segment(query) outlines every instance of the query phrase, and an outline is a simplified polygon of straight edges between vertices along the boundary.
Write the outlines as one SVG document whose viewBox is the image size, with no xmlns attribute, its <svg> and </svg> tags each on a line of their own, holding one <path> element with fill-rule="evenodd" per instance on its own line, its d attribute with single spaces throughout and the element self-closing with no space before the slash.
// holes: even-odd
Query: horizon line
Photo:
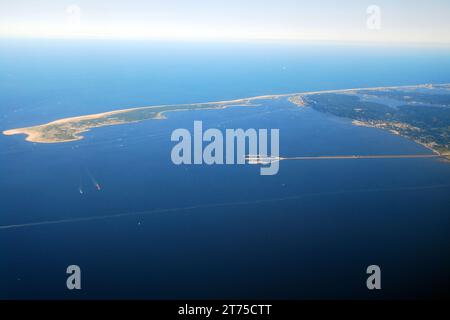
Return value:
<svg viewBox="0 0 450 320">
<path fill-rule="evenodd" d="M 137 37 L 97 35 L 58 35 L 52 36 L 0 34 L 0 40 L 54 40 L 77 41 L 128 41 L 151 42 L 168 42 L 215 43 L 238 43 L 247 42 L 262 43 L 267 42 L 290 43 L 326 44 L 347 45 L 366 45 L 381 46 L 385 45 L 406 46 L 418 46 L 431 47 L 435 46 L 444 47 L 450 47 L 450 41 L 418 41 L 406 40 L 402 41 L 386 40 L 366 40 L 326 39 L 285 38 L 277 37 L 258 38 L 220 37 L 215 38 L 205 37 L 192 38 L 174 37 L 165 38 L 155 37 Z"/>
</svg>

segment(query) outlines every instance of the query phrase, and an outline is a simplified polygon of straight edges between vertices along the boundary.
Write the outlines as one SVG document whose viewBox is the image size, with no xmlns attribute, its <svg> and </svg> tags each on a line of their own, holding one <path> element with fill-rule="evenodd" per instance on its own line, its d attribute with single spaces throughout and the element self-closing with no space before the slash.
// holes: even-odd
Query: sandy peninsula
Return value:
<svg viewBox="0 0 450 320">
<path fill-rule="evenodd" d="M 257 107 L 263 105 L 264 100 L 285 98 L 290 103 L 301 108 L 310 107 L 316 108 L 316 98 L 326 94 L 356 95 L 363 93 L 376 96 L 377 92 L 390 94 L 396 90 L 402 91 L 429 90 L 436 88 L 443 90 L 450 88 L 449 84 L 432 85 L 428 84 L 421 85 L 363 88 L 331 90 L 285 94 L 259 96 L 234 100 L 189 104 L 169 105 L 151 106 L 117 110 L 101 113 L 66 118 L 30 127 L 19 128 L 3 131 L 3 135 L 26 135 L 26 141 L 38 143 L 62 143 L 76 141 L 83 139 L 82 133 L 87 132 L 94 128 L 138 122 L 146 120 L 165 120 L 168 112 L 197 110 L 220 109 L 235 107 Z M 425 139 L 421 139 L 421 130 L 405 123 L 396 122 L 361 120 L 359 114 L 351 119 L 354 125 L 374 127 L 390 131 L 391 133 L 400 135 L 419 143 L 439 154 L 448 157 L 448 142 L 439 144 L 434 140 L 424 135 Z M 353 113 L 362 109 L 358 108 L 353 109 Z"/>
</svg>

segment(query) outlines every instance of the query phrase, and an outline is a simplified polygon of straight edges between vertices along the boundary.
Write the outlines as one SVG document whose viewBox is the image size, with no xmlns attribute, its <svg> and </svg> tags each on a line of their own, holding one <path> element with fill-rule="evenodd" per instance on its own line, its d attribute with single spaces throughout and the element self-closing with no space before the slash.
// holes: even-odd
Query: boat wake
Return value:
<svg viewBox="0 0 450 320">
<path fill-rule="evenodd" d="M 438 185 L 418 186 L 403 187 L 381 188 L 361 189 L 308 193 L 276 198 L 260 199 L 245 201 L 230 202 L 218 203 L 202 204 L 191 206 L 173 208 L 157 209 L 133 212 L 126 212 L 117 214 L 94 216 L 62 219 L 58 220 L 50 220 L 26 223 L 18 224 L 4 225 L 0 226 L 0 230 L 16 229 L 20 228 L 44 226 L 69 223 L 84 222 L 111 219 L 125 217 L 140 216 L 152 214 L 170 213 L 173 212 L 186 211 L 209 208 L 229 207 L 236 206 L 254 205 L 268 203 L 295 200 L 308 197 L 328 196 L 349 194 L 362 193 L 391 192 L 414 191 L 440 189 L 450 188 L 450 184 L 442 184 Z"/>
</svg>

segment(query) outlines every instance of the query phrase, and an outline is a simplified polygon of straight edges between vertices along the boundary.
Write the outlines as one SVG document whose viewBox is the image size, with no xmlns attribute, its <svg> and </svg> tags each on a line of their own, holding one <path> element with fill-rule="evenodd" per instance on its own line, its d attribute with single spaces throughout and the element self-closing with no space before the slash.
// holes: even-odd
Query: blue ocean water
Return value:
<svg viewBox="0 0 450 320">
<path fill-rule="evenodd" d="M 435 159 L 423 159 L 316 162 L 282 162 L 278 176 L 260 177 L 258 166 L 174 166 L 170 160 L 170 133 L 177 128 L 192 128 L 194 120 L 202 120 L 205 127 L 232 128 L 279 128 L 281 155 L 428 153 L 427 149 L 403 138 L 375 129 L 352 126 L 349 121 L 274 101 L 263 107 L 168 113 L 168 119 L 95 129 L 85 134 L 85 140 L 63 144 L 36 144 L 25 142 L 21 136 L 0 136 L 0 226 L 131 213 L 138 214 L 113 218 L 6 229 L 0 229 L 0 298 L 262 298 L 433 297 L 448 294 L 450 213 L 448 209 L 450 165 Z M 449 48 L 275 43 L 198 43 L 85 41 L 1 40 L 0 48 L 0 130 L 39 124 L 65 117 L 146 105 L 216 101 L 269 94 L 348 88 L 450 82 L 450 52 Z M 367 265 L 379 264 L 383 272 L 383 291 L 370 293 L 365 286 Z M 75 292 L 66 289 L 66 267 L 72 264 L 81 266 L 83 289 Z M 96 190 L 93 180 L 101 184 L 102 191 Z"/>
</svg>

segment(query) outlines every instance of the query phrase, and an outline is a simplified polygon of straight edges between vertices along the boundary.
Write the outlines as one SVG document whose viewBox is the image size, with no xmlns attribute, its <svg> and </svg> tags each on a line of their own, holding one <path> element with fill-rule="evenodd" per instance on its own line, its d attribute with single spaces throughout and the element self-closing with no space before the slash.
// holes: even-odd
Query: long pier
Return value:
<svg viewBox="0 0 450 320">
<path fill-rule="evenodd" d="M 280 157 L 280 160 L 324 160 L 345 159 L 392 159 L 415 158 L 433 158 L 440 157 L 440 155 L 434 154 L 418 154 L 416 155 L 358 155 L 336 156 L 316 156 L 294 157 Z"/>
<path fill-rule="evenodd" d="M 411 155 L 348 155 L 326 156 L 310 156 L 288 157 L 267 157 L 256 155 L 249 155 L 244 158 L 251 164 L 264 164 L 278 161 L 287 160 L 320 160 L 359 159 L 396 159 L 419 158 L 437 158 L 442 156 L 438 154 L 415 154 Z"/>
</svg>

